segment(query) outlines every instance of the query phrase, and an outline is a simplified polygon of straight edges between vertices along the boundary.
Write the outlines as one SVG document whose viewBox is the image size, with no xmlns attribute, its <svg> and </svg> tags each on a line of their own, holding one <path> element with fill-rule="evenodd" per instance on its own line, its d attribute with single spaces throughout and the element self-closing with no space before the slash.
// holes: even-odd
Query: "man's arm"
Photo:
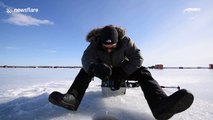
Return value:
<svg viewBox="0 0 213 120">
<path fill-rule="evenodd" d="M 83 54 L 81 61 L 82 61 L 83 68 L 88 74 L 89 72 L 89 68 L 91 64 L 96 63 L 97 59 L 97 52 L 95 51 L 97 51 L 95 46 L 91 43 L 90 44 L 86 49 Z"/>
<path fill-rule="evenodd" d="M 128 62 L 122 66 L 123 70 L 129 75 L 136 71 L 136 70 L 142 66 L 143 60 L 143 59 L 140 53 L 140 49 L 137 48 L 135 44 L 136 43 L 134 43 L 128 38 L 124 38 L 125 40 L 125 45 L 126 49 L 125 50 L 125 54 L 127 58 L 127 60 Z"/>
</svg>

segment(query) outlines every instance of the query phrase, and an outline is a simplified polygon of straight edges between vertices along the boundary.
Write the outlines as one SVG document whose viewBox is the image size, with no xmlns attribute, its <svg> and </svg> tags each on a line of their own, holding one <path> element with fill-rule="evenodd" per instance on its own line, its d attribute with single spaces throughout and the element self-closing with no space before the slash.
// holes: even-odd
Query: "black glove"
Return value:
<svg viewBox="0 0 213 120">
<path fill-rule="evenodd" d="M 126 72 L 120 67 L 116 67 L 112 69 L 112 75 L 110 76 L 110 80 L 119 81 L 121 81 L 127 79 L 128 76 Z"/>
<path fill-rule="evenodd" d="M 111 67 L 110 67 L 107 65 L 103 63 L 94 63 L 90 65 L 89 70 L 88 70 L 90 75 L 93 75 L 101 79 L 102 80 L 108 80 L 112 73 Z"/>
<path fill-rule="evenodd" d="M 112 74 L 109 79 L 113 81 L 114 85 L 112 87 L 111 85 L 111 90 L 119 90 L 121 86 L 121 83 L 125 81 L 126 80 L 128 75 L 126 73 L 121 67 L 116 67 L 118 68 L 113 68 L 112 70 Z"/>
</svg>

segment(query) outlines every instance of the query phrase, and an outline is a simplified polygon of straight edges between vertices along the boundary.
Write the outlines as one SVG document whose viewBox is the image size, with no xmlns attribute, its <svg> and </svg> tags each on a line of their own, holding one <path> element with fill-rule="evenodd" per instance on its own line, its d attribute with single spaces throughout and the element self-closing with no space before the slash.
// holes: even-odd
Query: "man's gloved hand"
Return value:
<svg viewBox="0 0 213 120">
<path fill-rule="evenodd" d="M 90 65 L 89 70 L 88 70 L 90 75 L 93 75 L 101 79 L 102 80 L 108 80 L 112 73 L 111 67 L 110 67 L 107 65 L 103 63 L 94 63 Z"/>
<path fill-rule="evenodd" d="M 121 81 L 127 79 L 128 76 L 126 72 L 120 67 L 116 67 L 112 69 L 112 75 L 110 76 L 110 80 L 119 81 Z"/>
<path fill-rule="evenodd" d="M 113 81 L 114 82 L 114 86 L 110 88 L 113 90 L 119 90 L 121 86 L 122 81 L 126 80 L 128 76 L 126 72 L 125 74 L 125 72 L 121 67 L 117 67 L 112 69 L 112 74 L 109 79 Z"/>
</svg>

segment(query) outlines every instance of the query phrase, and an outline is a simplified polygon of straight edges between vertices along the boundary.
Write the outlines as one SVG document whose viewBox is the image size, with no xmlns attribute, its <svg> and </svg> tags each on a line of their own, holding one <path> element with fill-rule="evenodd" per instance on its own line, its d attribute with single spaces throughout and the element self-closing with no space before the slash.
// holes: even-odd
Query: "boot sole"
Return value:
<svg viewBox="0 0 213 120">
<path fill-rule="evenodd" d="M 56 91 L 50 94 L 48 99 L 50 103 L 51 102 L 53 104 L 58 106 L 61 107 L 65 108 L 72 111 L 76 111 L 77 110 L 74 105 L 65 103 L 63 100 L 64 94 L 59 93 L 59 92 Z"/>
<path fill-rule="evenodd" d="M 173 116 L 174 114 L 179 113 L 186 110 L 187 109 L 192 105 L 194 98 L 194 96 L 190 93 L 186 92 L 185 95 L 175 102 L 173 104 L 175 105 L 169 109 L 168 110 L 163 112 L 162 114 L 158 115 L 157 120 L 167 120 Z"/>
</svg>

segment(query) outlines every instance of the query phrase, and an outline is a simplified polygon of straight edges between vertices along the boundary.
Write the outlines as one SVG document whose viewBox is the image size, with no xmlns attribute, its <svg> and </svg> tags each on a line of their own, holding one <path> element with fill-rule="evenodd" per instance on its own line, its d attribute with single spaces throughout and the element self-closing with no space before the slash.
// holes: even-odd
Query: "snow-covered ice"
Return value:
<svg viewBox="0 0 213 120">
<path fill-rule="evenodd" d="M 101 95 L 100 80 L 96 78 L 90 84 L 83 99 L 78 111 L 74 112 L 55 106 L 48 102 L 48 95 L 54 91 L 66 92 L 72 83 L 79 69 L 0 69 L 0 119 L 3 120 L 52 120 L 68 120 L 66 119 L 75 120 L 99 120 L 103 117 L 109 120 L 154 120 L 147 103 L 140 88 L 128 88 L 125 95 L 106 97 Z M 181 113 L 174 115 L 170 120 L 211 120 L 213 117 L 213 90 L 212 86 L 213 82 L 213 70 L 207 70 L 150 70 L 155 79 L 159 82 L 160 85 L 171 86 L 179 86 L 182 88 L 186 88 L 194 94 L 195 98 L 193 105 L 187 110 Z M 175 89 L 171 89 L 164 89 L 167 94 L 171 94 L 177 90 Z"/>
</svg>

